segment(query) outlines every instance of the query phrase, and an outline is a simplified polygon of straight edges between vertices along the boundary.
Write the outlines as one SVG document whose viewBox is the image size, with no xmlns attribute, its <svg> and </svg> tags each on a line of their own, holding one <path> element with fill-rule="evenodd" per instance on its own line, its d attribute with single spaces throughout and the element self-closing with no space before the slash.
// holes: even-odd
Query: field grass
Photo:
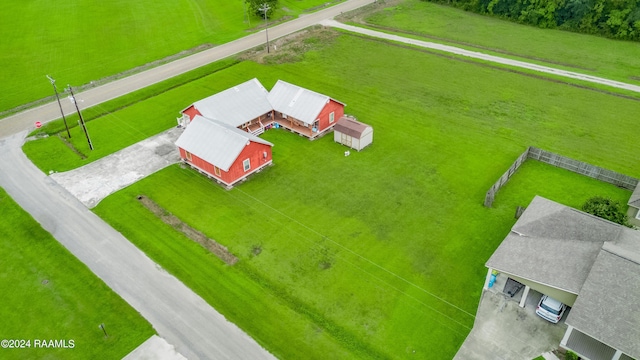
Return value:
<svg viewBox="0 0 640 360">
<path fill-rule="evenodd" d="M 31 349 L 0 349 L 0 357 L 4 359 L 88 359 L 92 358 L 111 359 L 120 359 L 154 334 L 153 327 L 62 246 L 29 215 L 20 208 L 7 194 L 4 190 L 0 189 L 0 254 L 2 261 L 0 272 L 0 291 L 2 302 L 0 309 L 0 339 L 20 339 L 31 340 Z M 36 339 L 44 340 L 74 340 L 74 347 L 65 349 L 34 348 Z M 110 337 L 105 338 L 102 330 L 97 326 L 103 323 Z"/>
<path fill-rule="evenodd" d="M 0 33 L 4 34 L 0 47 L 0 81 L 3 85 L 0 100 L 0 113 L 25 103 L 53 95 L 53 91 L 45 75 L 50 75 L 57 79 L 60 88 L 69 84 L 79 86 L 206 44 L 217 45 L 239 38 L 264 25 L 260 18 L 252 14 L 247 20 L 242 1 L 210 0 L 170 0 L 152 3 L 120 0 L 100 3 L 88 0 L 75 1 L 67 0 L 49 2 L 38 1 L 27 4 L 17 0 L 10 0 L 3 3 L 3 10 L 0 14 Z M 297 16 L 308 9 L 312 9 L 328 2 L 327 0 L 280 0 L 280 8 L 274 15 L 275 21 Z"/>
<path fill-rule="evenodd" d="M 515 206 L 526 205 L 537 194 L 577 208 L 592 195 L 606 195 L 626 204 L 630 192 L 530 160 L 498 195 L 493 209 L 481 207 L 485 191 L 529 144 L 634 176 L 640 175 L 635 156 L 640 150 L 634 126 L 639 102 L 442 57 L 342 34 L 328 47 L 305 54 L 301 62 L 266 66 L 246 61 L 202 79 L 198 86 L 211 90 L 237 83 L 257 75 L 268 89 L 280 78 L 330 95 L 348 104 L 347 111 L 375 128 L 374 145 L 344 158 L 343 149 L 328 137 L 312 142 L 283 131 L 268 131 L 263 138 L 274 143 L 274 165 L 232 191 L 226 191 L 192 171 L 174 165 L 106 199 L 94 210 L 167 269 L 185 282 L 274 353 L 283 358 L 359 357 L 364 358 L 451 358 L 470 329 L 486 270 L 484 263 L 514 223 Z M 155 219 L 134 200 L 136 194 L 146 194 L 169 211 L 221 243 L 242 260 L 230 268 Z M 144 102 L 149 113 L 164 102 Z M 105 126 L 104 131 L 122 131 Z M 193 94 L 188 103 L 200 98 Z"/>
<path fill-rule="evenodd" d="M 550 66 L 636 84 L 640 84 L 640 64 L 637 60 L 640 56 L 640 42 L 614 41 L 609 39 L 564 31 L 538 28 L 471 13 L 458 9 L 419 0 L 405 0 L 403 1 L 392 1 L 390 6 L 383 2 L 376 7 L 380 10 L 358 17 L 368 24 L 422 36 L 432 41 L 443 42 L 475 50 L 483 51 Z"/>
</svg>

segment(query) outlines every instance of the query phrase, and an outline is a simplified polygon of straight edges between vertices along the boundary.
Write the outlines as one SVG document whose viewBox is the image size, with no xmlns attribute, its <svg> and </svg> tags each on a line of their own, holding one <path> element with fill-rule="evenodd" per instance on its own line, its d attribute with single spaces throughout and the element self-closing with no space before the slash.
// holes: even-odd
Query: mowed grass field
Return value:
<svg viewBox="0 0 640 360">
<path fill-rule="evenodd" d="M 113 292 L 85 266 L 71 254 L 12 200 L 4 190 L 0 188 L 0 254 L 1 258 L 0 279 L 0 297 L 2 304 L 0 308 L 0 339 L 28 340 L 30 348 L 0 348 L 1 359 L 120 359 L 155 333 L 150 324 L 121 298 Z M 68 347 L 73 339 L 73 348 L 36 348 L 35 340 L 64 340 Z M 104 324 L 109 336 L 105 337 L 98 325 Z"/>
<path fill-rule="evenodd" d="M 312 142 L 284 131 L 268 131 L 263 137 L 274 143 L 274 165 L 230 192 L 188 169 L 172 166 L 105 199 L 95 211 L 170 272 L 175 274 L 226 316 L 281 358 L 452 358 L 470 329 L 486 271 L 483 265 L 514 223 L 515 206 L 525 206 L 537 193 L 576 208 L 593 195 L 607 195 L 625 204 L 630 192 L 535 162 L 527 163 L 498 196 L 492 210 L 481 206 L 486 190 L 529 144 L 634 176 L 640 175 L 634 155 L 639 151 L 633 117 L 640 109 L 640 102 L 529 77 L 480 64 L 473 64 L 341 33 L 330 43 L 306 53 L 301 61 L 267 66 L 245 61 L 144 102 L 90 122 L 104 132 L 96 146 L 117 148 L 115 137 L 133 135 L 155 121 L 174 125 L 176 111 L 196 100 L 256 76 L 270 89 L 278 78 L 324 93 L 348 104 L 347 111 L 375 128 L 374 145 L 345 158 L 344 148 L 327 137 Z M 148 196 L 172 213 L 223 244 L 242 260 L 231 268 L 156 219 L 134 199 L 140 193 Z M 181 108 L 172 102 L 178 97 L 191 96 Z M 131 126 L 107 125 L 115 116 Z"/>
<path fill-rule="evenodd" d="M 48 2 L 44 1 L 29 2 L 9 0 L 4 2 L 0 17 L 0 33 L 4 35 L 0 45 L 0 80 L 2 96 L 0 96 L 0 113 L 25 103 L 53 95 L 53 90 L 45 75 L 50 75 L 58 81 L 59 91 L 68 84 L 79 86 L 206 44 L 216 45 L 239 38 L 263 26 L 261 19 L 253 14 L 246 15 L 242 1 L 210 0 L 169 0 L 157 2 L 117 0 L 97 3 L 89 0 L 72 1 L 66 0 Z M 333 1 L 319 0 L 281 0 L 279 9 L 274 15 L 273 20 L 295 17 L 305 11 Z"/>
<path fill-rule="evenodd" d="M 428 41 L 442 42 L 469 49 L 517 59 L 634 84 L 640 84 L 640 43 L 627 41 L 616 41 L 599 37 L 552 29 L 545 29 L 522 25 L 492 17 L 475 14 L 454 8 L 419 0 L 396 0 L 377 5 L 375 11 L 356 17 L 362 23 L 406 33 L 405 35 L 426 37 Z"/>
</svg>

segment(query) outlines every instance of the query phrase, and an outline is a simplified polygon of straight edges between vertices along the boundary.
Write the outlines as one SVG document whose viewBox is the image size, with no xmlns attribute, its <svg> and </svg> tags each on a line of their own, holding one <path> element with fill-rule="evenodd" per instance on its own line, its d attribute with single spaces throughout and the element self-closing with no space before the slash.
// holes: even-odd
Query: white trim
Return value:
<svg viewBox="0 0 640 360">
<path fill-rule="evenodd" d="M 560 343 L 562 346 L 566 346 L 568 340 L 574 328 L 570 325 L 568 325 L 568 327 Z"/>
<path fill-rule="evenodd" d="M 525 285 L 525 288 L 520 301 L 519 304 L 520 307 L 523 308 L 525 307 L 526 301 L 527 298 L 530 290 L 530 287 L 527 285 Z"/>
<path fill-rule="evenodd" d="M 251 169 L 251 165 L 250 158 L 246 158 L 248 159 L 243 160 L 243 169 L 245 173 Z"/>
<path fill-rule="evenodd" d="M 335 113 L 333 110 L 330 114 L 329 112 L 329 124 L 334 123 L 335 119 Z"/>
<path fill-rule="evenodd" d="M 484 285 L 483 289 L 487 290 L 489 289 L 488 284 L 489 286 L 490 279 L 493 269 L 489 267 L 488 270 Z"/>
<path fill-rule="evenodd" d="M 622 354 L 622 351 L 621 351 L 617 349 L 616 350 L 616 351 L 612 359 L 613 360 L 619 360 Z"/>
<path fill-rule="evenodd" d="M 496 269 L 498 272 L 510 275 L 521 278 L 525 280 L 529 281 L 555 289 L 578 296 L 579 294 L 559 287 L 548 284 L 523 276 L 508 272 L 497 269 Z"/>
</svg>

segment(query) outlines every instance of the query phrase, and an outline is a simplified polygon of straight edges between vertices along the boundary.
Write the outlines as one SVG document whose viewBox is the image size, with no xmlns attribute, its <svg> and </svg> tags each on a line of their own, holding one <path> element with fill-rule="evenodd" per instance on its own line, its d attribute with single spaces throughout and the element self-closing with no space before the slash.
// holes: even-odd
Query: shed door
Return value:
<svg viewBox="0 0 640 360">
<path fill-rule="evenodd" d="M 342 133 L 341 136 L 341 143 L 347 146 L 351 147 L 352 141 L 352 137 L 347 135 L 348 134 Z"/>
</svg>

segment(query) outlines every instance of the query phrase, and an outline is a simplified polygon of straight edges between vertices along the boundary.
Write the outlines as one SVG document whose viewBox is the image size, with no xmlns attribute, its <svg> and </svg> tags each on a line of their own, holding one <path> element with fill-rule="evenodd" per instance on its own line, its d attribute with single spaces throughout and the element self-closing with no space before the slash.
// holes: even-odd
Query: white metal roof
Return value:
<svg viewBox="0 0 640 360">
<path fill-rule="evenodd" d="M 232 126 L 237 127 L 247 122 L 271 111 L 272 107 L 267 97 L 269 93 L 258 80 L 255 78 L 198 101 L 194 103 L 195 108 L 205 117 L 223 122 Z"/>
<path fill-rule="evenodd" d="M 309 125 L 315 121 L 323 108 L 332 98 L 312 91 L 280 80 L 279 79 L 267 96 L 274 110 L 295 118 Z"/>
<path fill-rule="evenodd" d="M 244 148 L 251 141 L 271 146 L 273 146 L 273 144 L 249 133 L 219 121 L 206 118 L 198 115 L 196 116 L 176 142 L 177 146 L 206 161 L 220 168 L 227 172 Z"/>
</svg>

